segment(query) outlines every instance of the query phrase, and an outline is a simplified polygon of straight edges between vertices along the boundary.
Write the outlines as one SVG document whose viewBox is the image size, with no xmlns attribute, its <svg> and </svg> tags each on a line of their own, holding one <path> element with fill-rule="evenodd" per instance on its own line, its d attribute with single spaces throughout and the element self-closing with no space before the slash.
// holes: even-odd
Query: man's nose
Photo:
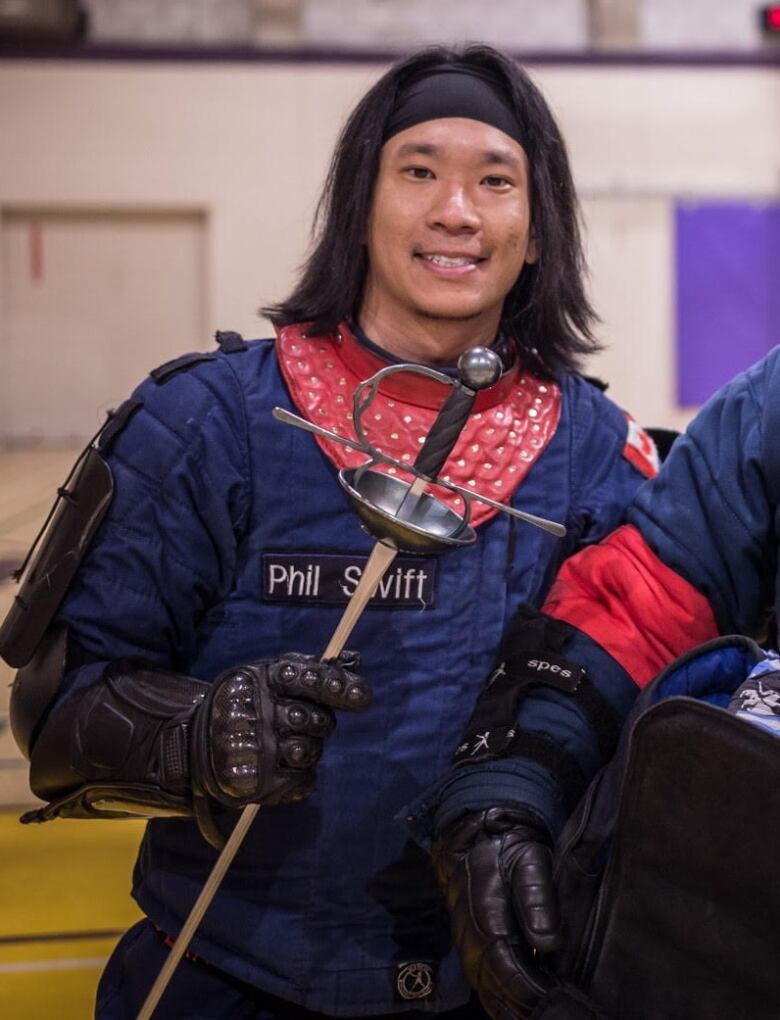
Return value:
<svg viewBox="0 0 780 1020">
<path fill-rule="evenodd" d="M 476 207 L 466 188 L 461 185 L 443 186 L 440 190 L 435 203 L 431 210 L 430 217 L 431 225 L 445 229 L 451 232 L 474 232 L 480 227 L 480 219 Z"/>
</svg>

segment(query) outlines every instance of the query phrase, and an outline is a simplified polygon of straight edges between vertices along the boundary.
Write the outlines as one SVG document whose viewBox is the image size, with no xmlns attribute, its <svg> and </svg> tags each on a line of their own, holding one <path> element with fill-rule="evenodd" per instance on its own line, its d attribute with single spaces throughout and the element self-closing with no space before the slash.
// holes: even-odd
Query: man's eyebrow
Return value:
<svg viewBox="0 0 780 1020">
<path fill-rule="evenodd" d="M 438 146 L 427 143 L 415 143 L 409 142 L 403 144 L 396 152 L 397 157 L 403 158 L 415 155 L 430 156 L 435 156 L 440 155 L 440 150 Z"/>
<path fill-rule="evenodd" d="M 481 153 L 480 162 L 487 166 L 500 165 L 507 165 L 519 171 L 522 167 L 519 159 L 507 149 L 490 149 Z M 421 143 L 408 142 L 399 147 L 396 153 L 396 158 L 406 158 L 414 156 L 422 156 L 435 157 L 443 155 L 442 147 L 429 143 Z"/>
<path fill-rule="evenodd" d="M 507 150 L 501 149 L 496 150 L 488 150 L 483 155 L 483 162 L 487 165 L 494 165 L 501 164 L 509 166 L 519 171 L 521 168 L 521 162 L 514 154 Z"/>
</svg>

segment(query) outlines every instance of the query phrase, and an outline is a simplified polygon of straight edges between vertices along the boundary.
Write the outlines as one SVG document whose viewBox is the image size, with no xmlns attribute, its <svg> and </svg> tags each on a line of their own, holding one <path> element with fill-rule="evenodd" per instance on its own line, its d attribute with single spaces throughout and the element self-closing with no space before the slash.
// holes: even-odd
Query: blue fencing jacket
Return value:
<svg viewBox="0 0 780 1020">
<path fill-rule="evenodd" d="M 469 993 L 450 943 L 449 924 L 426 856 L 393 817 L 447 769 L 465 721 L 491 668 L 505 629 L 522 602 L 541 605 L 562 560 L 584 544 L 596 542 L 616 526 L 643 477 L 625 455 L 627 417 L 596 388 L 575 374 L 560 377 L 561 409 L 557 430 L 511 499 L 525 511 L 560 521 L 570 530 L 564 541 L 500 513 L 478 526 L 476 544 L 435 555 L 400 556 L 348 642 L 362 657 L 361 671 L 373 686 L 375 701 L 368 713 L 341 717 L 318 767 L 316 790 L 305 802 L 262 809 L 193 941 L 192 950 L 217 967 L 272 994 L 328 1014 L 360 1016 L 418 1008 L 442 1011 L 465 1003 Z M 362 529 L 331 464 L 311 435 L 274 421 L 270 411 L 276 404 L 296 410 L 283 379 L 274 342 L 254 340 L 235 353 L 219 353 L 160 380 L 148 379 L 136 393 L 144 404 L 112 449 L 115 499 L 60 611 L 80 645 L 96 659 L 69 674 L 64 695 L 99 680 L 105 663 L 126 655 L 209 681 L 228 667 L 293 650 L 320 655 L 374 542 Z M 135 869 L 132 893 L 145 913 L 165 932 L 176 935 L 216 858 L 191 821 L 159 818 L 149 822 Z M 483 777 L 491 803 L 516 801 L 518 783 L 534 765 L 486 766 Z M 406 999 L 399 976 L 406 965 L 425 961 L 435 979 L 424 1002 Z M 217 818 L 227 832 L 236 815 L 224 810 Z"/>
</svg>

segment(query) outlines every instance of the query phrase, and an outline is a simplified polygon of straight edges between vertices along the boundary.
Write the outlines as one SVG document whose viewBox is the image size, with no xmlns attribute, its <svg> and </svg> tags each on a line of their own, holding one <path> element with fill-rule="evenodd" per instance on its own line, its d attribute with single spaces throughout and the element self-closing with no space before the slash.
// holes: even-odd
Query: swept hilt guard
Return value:
<svg viewBox="0 0 780 1020">
<path fill-rule="evenodd" d="M 431 551 L 474 542 L 477 536 L 469 524 L 471 503 L 464 501 L 465 512 L 462 516 L 425 490 L 426 484 L 435 481 L 465 426 L 479 390 L 496 383 L 501 373 L 501 362 L 495 352 L 485 348 L 474 348 L 459 359 L 459 376 L 456 381 L 435 371 L 417 366 L 391 366 L 372 377 L 370 391 L 371 399 L 377 393 L 379 383 L 393 368 L 421 373 L 445 381 L 454 388 L 441 408 L 411 468 L 415 480 L 412 484 L 373 469 L 374 460 L 355 470 L 339 471 L 339 481 L 347 492 L 366 530 L 373 536 L 391 544 L 396 548 L 411 551 Z M 358 432 L 360 420 L 368 405 L 358 389 L 354 406 Z"/>
<path fill-rule="evenodd" d="M 279 407 L 272 409 L 275 418 L 365 454 L 367 461 L 358 468 L 340 470 L 339 478 L 366 530 L 375 537 L 398 548 L 413 551 L 436 551 L 473 542 L 477 536 L 469 524 L 472 500 L 476 500 L 561 537 L 567 532 L 564 526 L 524 512 L 438 477 L 467 421 L 478 392 L 496 383 L 501 376 L 501 363 L 495 351 L 477 346 L 465 352 L 458 361 L 459 375 L 457 379 L 429 367 L 410 364 L 387 365 L 358 385 L 353 395 L 353 422 L 357 443 Z M 382 380 L 397 373 L 410 373 L 432 379 L 452 388 L 412 465 L 398 460 L 372 446 L 363 428 L 362 419 L 376 396 Z M 451 491 L 462 499 L 465 512 L 461 515 L 424 489 L 431 483 Z M 415 478 L 411 483 L 376 470 L 377 465 L 385 465 Z"/>
</svg>

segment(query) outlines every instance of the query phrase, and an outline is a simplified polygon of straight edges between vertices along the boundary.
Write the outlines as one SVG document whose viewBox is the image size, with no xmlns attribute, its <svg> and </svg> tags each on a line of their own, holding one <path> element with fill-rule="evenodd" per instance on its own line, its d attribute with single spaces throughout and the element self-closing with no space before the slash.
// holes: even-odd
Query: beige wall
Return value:
<svg viewBox="0 0 780 1020">
<path fill-rule="evenodd" d="M 234 328 L 253 336 L 267 331 L 254 314 L 258 304 L 284 296 L 307 244 L 309 223 L 334 138 L 347 109 L 382 69 L 378 66 L 253 64 L 223 65 L 21 62 L 0 64 L 0 212 L 29 207 L 134 209 L 201 211 L 206 218 L 206 328 Z M 531 70 L 557 112 L 567 138 L 591 233 L 594 297 L 604 319 L 603 336 L 613 347 L 590 367 L 612 383 L 612 394 L 644 421 L 674 425 L 686 417 L 674 407 L 672 370 L 671 203 L 677 196 L 775 196 L 780 188 L 780 70 L 544 66 Z M 0 345 L 7 343 L 6 296 L 0 290 Z M 0 375 L 0 402 L 12 384 Z M 194 336 L 189 347 L 202 347 L 204 338 Z"/>
</svg>

